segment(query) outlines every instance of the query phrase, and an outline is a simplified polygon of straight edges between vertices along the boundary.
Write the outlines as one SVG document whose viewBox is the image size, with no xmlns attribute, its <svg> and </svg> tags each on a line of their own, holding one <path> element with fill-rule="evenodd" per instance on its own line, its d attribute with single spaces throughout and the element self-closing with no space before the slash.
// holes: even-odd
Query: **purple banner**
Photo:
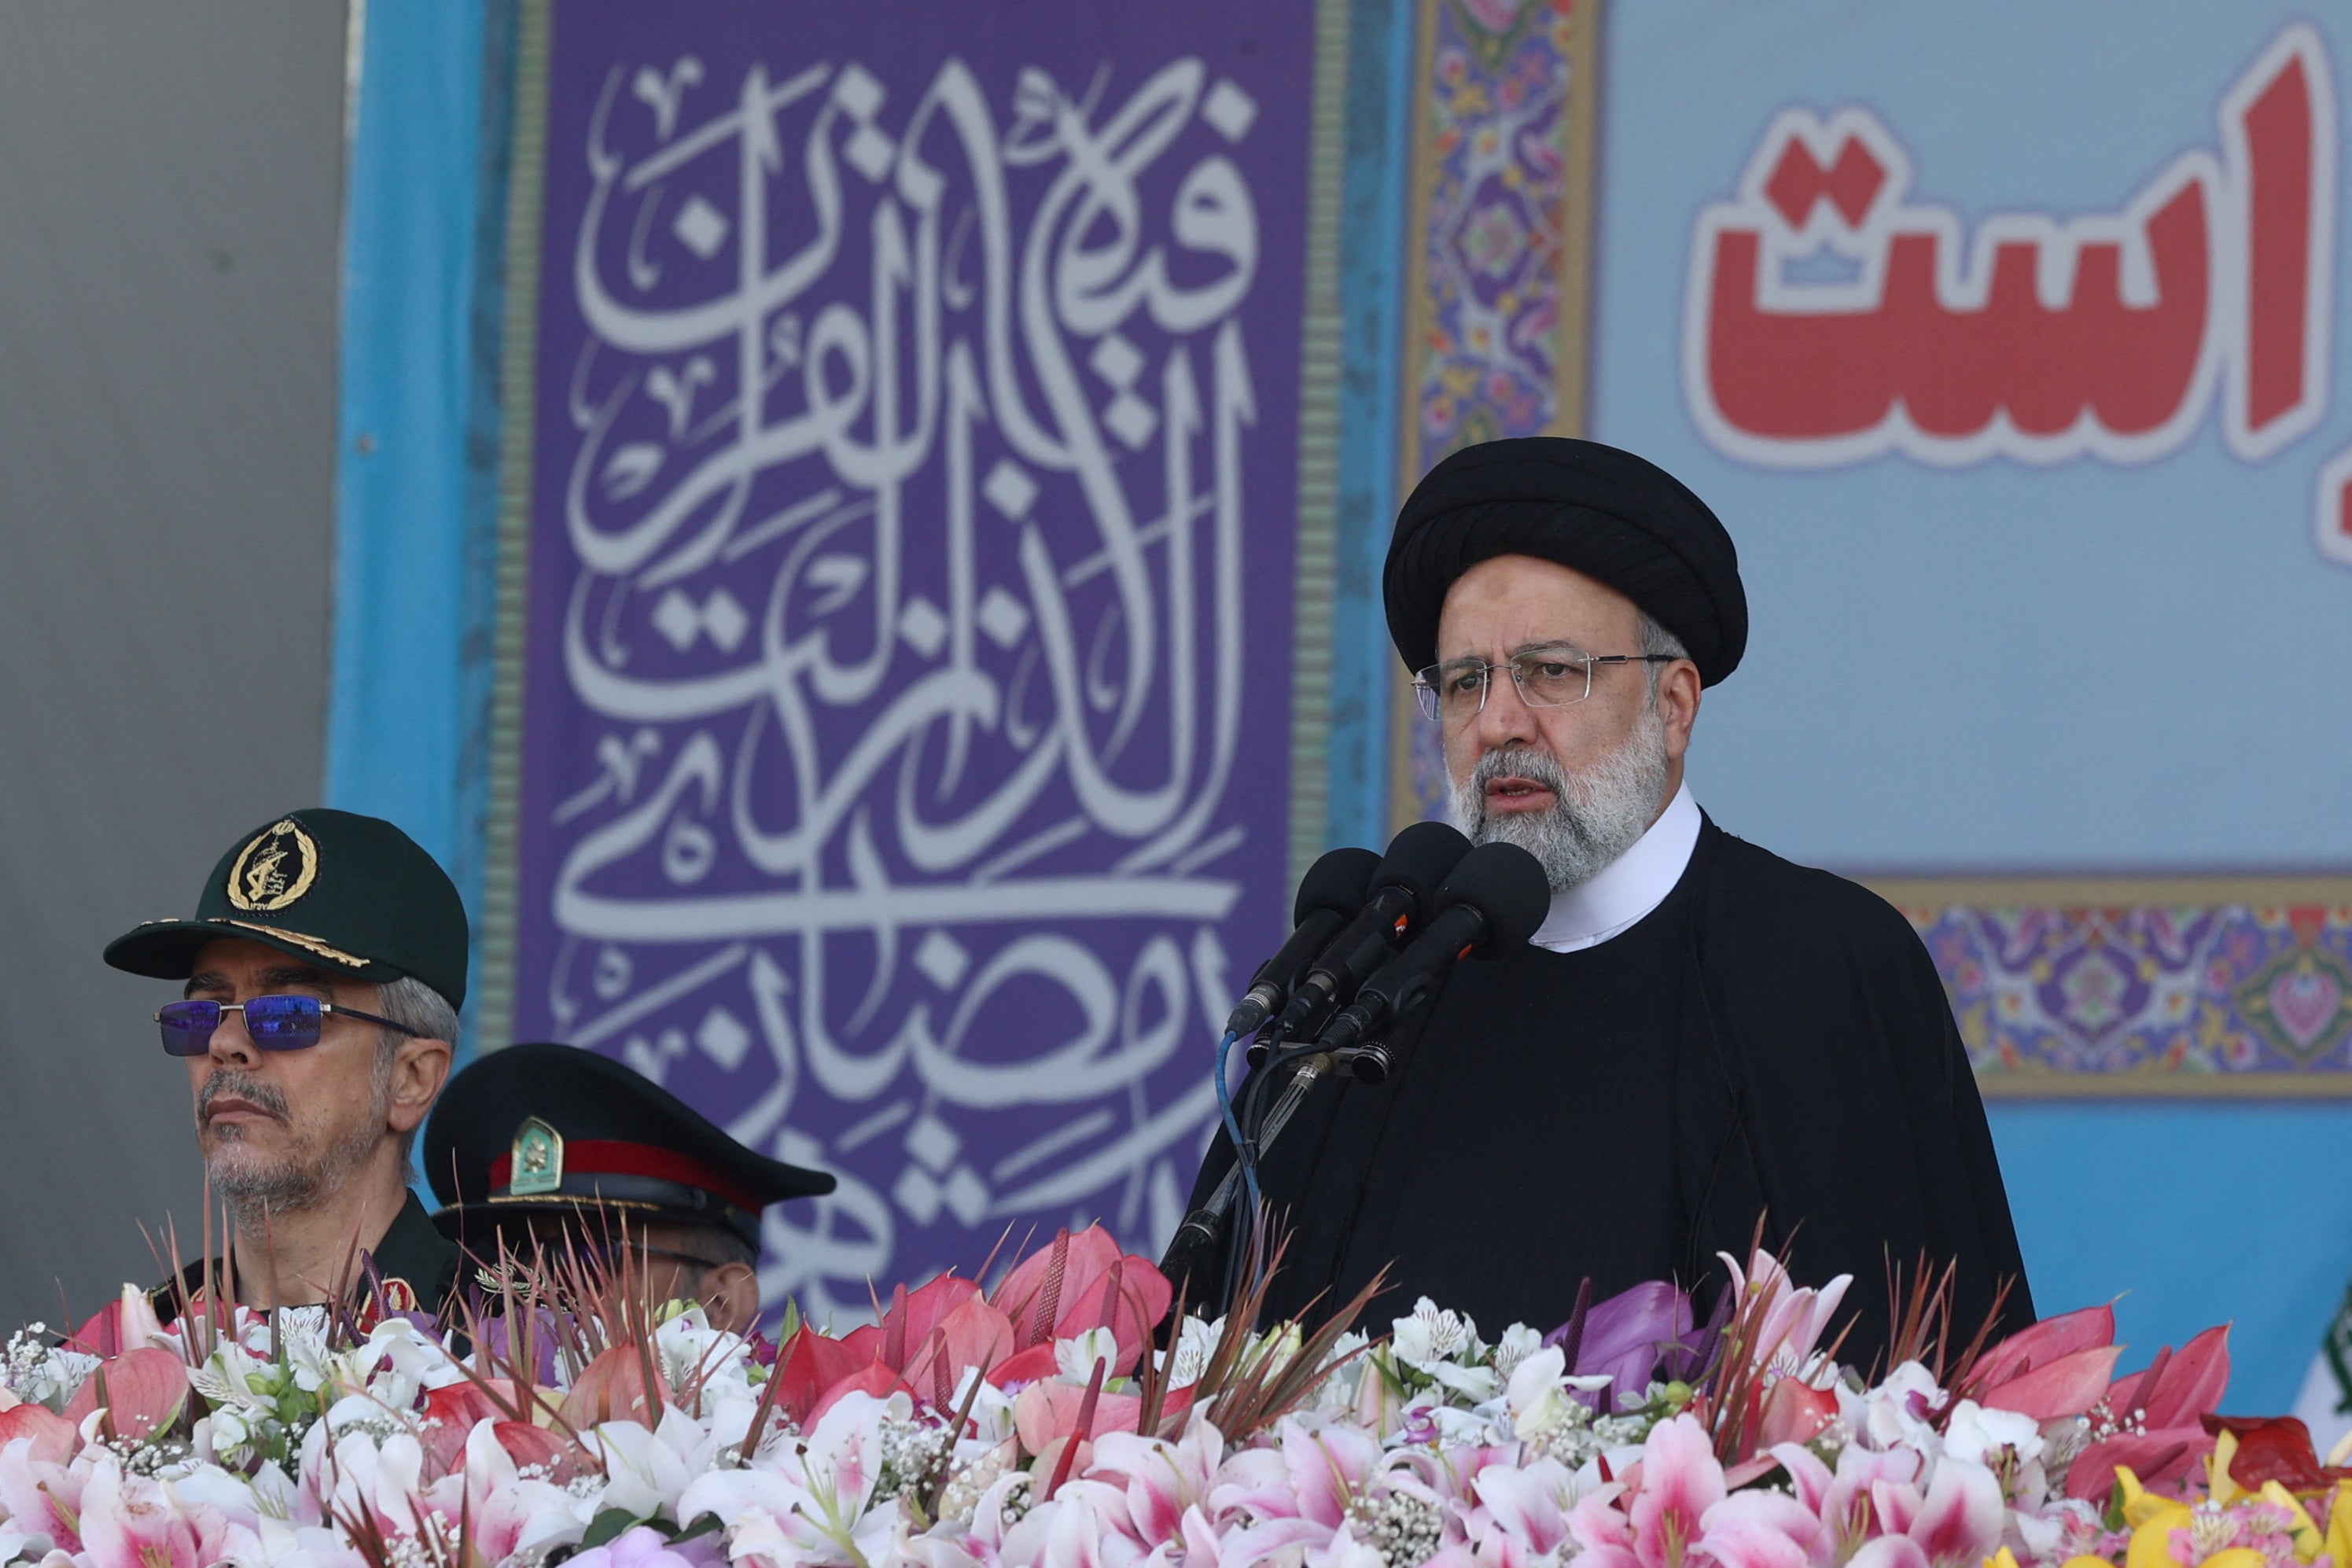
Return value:
<svg viewBox="0 0 2352 1568">
<path fill-rule="evenodd" d="M 542 190 L 518 838 L 514 1035 L 592 1046 L 667 1084 L 754 1146 L 841 1174 L 836 1196 L 771 1211 L 762 1288 L 817 1316 L 863 1311 L 868 1285 L 981 1262 L 1003 1234 L 1101 1217 L 1140 1247 L 1171 1229 L 1214 1109 L 1207 1074 L 1222 1015 L 1283 924 L 1301 308 L 1313 43 L 1309 8 L 1221 0 L 1177 6 L 869 5 L 814 9 L 570 4 L 554 10 Z"/>
</svg>

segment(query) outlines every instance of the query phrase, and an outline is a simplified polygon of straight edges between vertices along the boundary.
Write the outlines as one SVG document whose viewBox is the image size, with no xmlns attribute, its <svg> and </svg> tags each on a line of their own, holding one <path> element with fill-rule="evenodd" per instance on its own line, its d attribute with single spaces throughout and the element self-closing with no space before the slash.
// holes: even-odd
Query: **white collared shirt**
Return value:
<svg viewBox="0 0 2352 1568">
<path fill-rule="evenodd" d="M 1549 916 L 1530 940 L 1533 945 L 1567 953 L 1601 944 L 1633 926 L 1662 903 L 1684 874 L 1697 842 L 1703 816 L 1685 781 L 1661 816 L 1631 847 L 1585 883 L 1552 895 Z"/>
</svg>

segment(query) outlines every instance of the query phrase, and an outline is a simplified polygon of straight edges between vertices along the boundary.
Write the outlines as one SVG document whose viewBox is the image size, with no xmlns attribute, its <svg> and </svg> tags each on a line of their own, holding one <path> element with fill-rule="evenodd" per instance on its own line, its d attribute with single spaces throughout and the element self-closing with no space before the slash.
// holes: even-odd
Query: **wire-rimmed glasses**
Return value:
<svg viewBox="0 0 2352 1568">
<path fill-rule="evenodd" d="M 1428 667 L 1415 673 L 1412 682 L 1418 708 L 1423 718 L 1453 724 L 1466 722 L 1484 710 L 1494 671 L 1508 669 L 1521 700 L 1531 707 L 1569 707 L 1590 697 L 1595 667 L 1604 665 L 1671 663 L 1678 656 L 1664 654 L 1590 655 L 1567 645 L 1549 645 L 1521 650 L 1502 662 L 1491 663 L 1474 658 L 1458 659 Z"/>
</svg>

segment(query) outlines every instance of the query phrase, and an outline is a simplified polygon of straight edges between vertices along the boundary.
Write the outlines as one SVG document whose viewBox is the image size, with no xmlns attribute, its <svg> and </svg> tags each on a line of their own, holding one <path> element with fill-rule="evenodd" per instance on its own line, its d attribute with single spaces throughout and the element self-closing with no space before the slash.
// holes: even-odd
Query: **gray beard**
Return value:
<svg viewBox="0 0 2352 1568">
<path fill-rule="evenodd" d="M 371 1104 L 364 1114 L 349 1119 L 321 1148 L 299 1141 L 275 1163 L 264 1163 L 232 1134 L 223 1133 L 205 1157 L 206 1173 L 211 1191 L 228 1205 L 239 1230 L 259 1236 L 268 1215 L 303 1211 L 321 1205 L 347 1184 L 353 1173 L 373 1154 L 389 1110 L 390 1074 L 381 1070 L 373 1075 Z M 232 1093 L 253 1101 L 286 1126 L 290 1126 L 285 1098 L 269 1084 L 232 1068 L 220 1068 L 206 1080 L 200 1097 L 199 1113 L 218 1096 Z"/>
<path fill-rule="evenodd" d="M 1653 703 L 1616 749 L 1577 774 L 1567 773 L 1549 752 L 1513 747 L 1485 753 L 1467 778 L 1453 788 L 1449 804 L 1453 823 L 1475 844 L 1507 841 L 1536 856 L 1555 892 L 1580 886 L 1621 857 L 1650 826 L 1662 807 L 1669 767 L 1663 717 Z M 1487 785 L 1505 776 L 1520 776 L 1553 790 L 1556 803 L 1546 811 L 1490 816 L 1485 805 Z"/>
</svg>

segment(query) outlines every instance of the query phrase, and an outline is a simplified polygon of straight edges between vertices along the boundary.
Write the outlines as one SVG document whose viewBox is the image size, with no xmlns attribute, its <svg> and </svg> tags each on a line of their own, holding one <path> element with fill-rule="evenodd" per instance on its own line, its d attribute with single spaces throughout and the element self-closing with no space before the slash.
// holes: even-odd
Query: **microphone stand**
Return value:
<svg viewBox="0 0 2352 1568">
<path fill-rule="evenodd" d="M 1214 1247 L 1222 1236 L 1227 1246 L 1223 1282 L 1227 1308 L 1240 1283 L 1241 1265 L 1255 1215 L 1244 1215 L 1242 1224 L 1229 1226 L 1230 1210 L 1244 1179 L 1244 1163 L 1255 1164 L 1274 1143 L 1331 1068 L 1364 1053 L 1361 1047 L 1336 1053 L 1320 1049 L 1312 1042 L 1282 1049 L 1279 1036 L 1244 1089 L 1237 1115 L 1247 1148 L 1235 1148 L 1235 1159 L 1204 1204 L 1186 1216 L 1168 1247 L 1170 1258 L 1187 1252 L 1202 1253 Z M 1305 1058 L 1261 1118 L 1257 1113 L 1276 1068 Z"/>
</svg>

